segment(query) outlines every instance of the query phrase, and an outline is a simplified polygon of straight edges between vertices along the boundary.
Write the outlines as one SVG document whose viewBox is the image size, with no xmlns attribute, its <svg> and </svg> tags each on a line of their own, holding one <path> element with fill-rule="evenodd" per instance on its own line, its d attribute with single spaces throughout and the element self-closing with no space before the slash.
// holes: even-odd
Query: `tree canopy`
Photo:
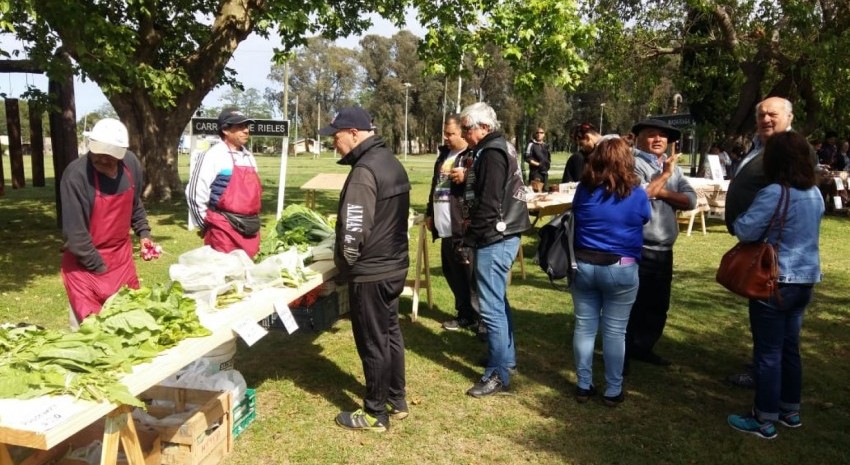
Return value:
<svg viewBox="0 0 850 465">
<path fill-rule="evenodd" d="M 287 58 L 289 52 L 307 43 L 308 37 L 318 34 L 329 39 L 360 33 L 369 25 L 368 13 L 374 13 L 401 25 L 406 7 L 418 8 L 420 21 L 433 33 L 447 39 L 452 36 L 445 29 L 445 17 L 454 11 L 460 12 L 463 23 L 475 27 L 474 32 L 457 34 L 455 44 L 462 44 L 461 49 L 427 40 L 422 49 L 432 67 L 467 52 L 481 60 L 482 43 L 493 42 L 505 49 L 504 56 L 522 71 L 517 77 L 522 89 L 541 88 L 549 78 L 566 85 L 577 81 L 583 64 L 574 43 L 587 39 L 586 27 L 579 22 L 573 1 L 553 0 L 504 0 L 489 2 L 462 0 L 435 3 L 427 0 L 171 0 L 167 1 L 75 0 L 0 0 L 0 27 L 22 40 L 27 57 L 44 66 L 50 76 L 66 76 L 71 73 L 96 81 L 130 132 L 131 147 L 141 156 L 147 174 L 146 199 L 167 199 L 182 189 L 176 170 L 177 143 L 184 128 L 207 93 L 219 84 L 238 85 L 226 66 L 237 46 L 252 32 L 266 37 L 274 29 L 282 41 L 276 52 L 278 61 Z M 52 59 L 60 53 L 71 57 L 70 63 Z M 529 56 L 535 64 L 522 64 Z M 522 41 L 513 38 L 518 32 L 523 35 Z M 558 20 L 539 18 L 563 16 Z"/>
</svg>

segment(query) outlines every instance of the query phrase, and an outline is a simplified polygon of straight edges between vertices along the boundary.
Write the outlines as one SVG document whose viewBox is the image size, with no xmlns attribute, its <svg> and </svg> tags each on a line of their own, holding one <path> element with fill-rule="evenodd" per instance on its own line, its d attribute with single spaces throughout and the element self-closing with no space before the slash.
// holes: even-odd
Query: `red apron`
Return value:
<svg viewBox="0 0 850 465">
<path fill-rule="evenodd" d="M 231 177 L 215 208 L 227 212 L 248 215 L 255 215 L 260 213 L 262 188 L 256 168 L 249 166 L 237 166 L 232 154 L 233 166 Z M 204 243 L 210 246 L 215 250 L 226 253 L 236 249 L 243 249 L 249 257 L 253 258 L 259 250 L 260 234 L 245 236 L 235 230 L 222 214 L 212 209 L 208 209 L 205 218 L 206 231 L 204 237 Z"/>
<path fill-rule="evenodd" d="M 139 284 L 133 259 L 133 247 L 130 234 L 135 188 L 130 171 L 124 165 L 124 172 L 130 183 L 130 188 L 120 194 L 108 195 L 101 192 L 98 173 L 95 169 L 94 179 L 95 197 L 89 225 L 89 232 L 94 246 L 100 254 L 107 268 L 105 273 L 97 274 L 80 266 L 75 256 L 68 251 L 63 252 L 61 273 L 72 309 L 79 322 L 91 314 L 99 313 L 104 302 L 124 285 L 137 289 Z"/>
</svg>

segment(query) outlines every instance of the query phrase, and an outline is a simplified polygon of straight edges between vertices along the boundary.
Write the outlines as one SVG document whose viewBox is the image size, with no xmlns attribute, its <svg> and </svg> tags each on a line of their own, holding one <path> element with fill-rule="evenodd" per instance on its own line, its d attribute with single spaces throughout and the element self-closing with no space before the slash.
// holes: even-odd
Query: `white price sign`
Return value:
<svg viewBox="0 0 850 465">
<path fill-rule="evenodd" d="M 248 346 L 251 346 L 268 333 L 265 329 L 256 322 L 247 318 L 237 322 L 231 329 L 238 334 Z"/>
<path fill-rule="evenodd" d="M 283 324 L 288 333 L 291 334 L 296 331 L 297 331 L 299 327 L 290 309 L 286 303 L 280 302 L 282 303 L 275 303 L 274 306 L 275 311 Z"/>
</svg>

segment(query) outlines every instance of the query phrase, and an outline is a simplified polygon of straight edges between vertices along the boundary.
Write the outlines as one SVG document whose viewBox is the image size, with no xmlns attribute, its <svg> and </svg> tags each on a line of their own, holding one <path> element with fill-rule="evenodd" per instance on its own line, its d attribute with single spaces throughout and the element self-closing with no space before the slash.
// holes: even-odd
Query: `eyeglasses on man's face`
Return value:
<svg viewBox="0 0 850 465">
<path fill-rule="evenodd" d="M 468 132 L 477 127 L 478 126 L 474 124 L 472 125 L 461 125 L 461 128 L 463 132 Z"/>
</svg>

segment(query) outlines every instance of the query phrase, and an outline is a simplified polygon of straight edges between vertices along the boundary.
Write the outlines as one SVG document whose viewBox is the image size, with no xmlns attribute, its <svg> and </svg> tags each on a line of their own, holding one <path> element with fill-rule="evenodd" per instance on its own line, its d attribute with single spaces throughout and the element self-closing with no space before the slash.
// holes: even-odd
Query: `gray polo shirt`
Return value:
<svg viewBox="0 0 850 465">
<path fill-rule="evenodd" d="M 665 201 L 657 199 L 650 199 L 651 209 L 650 221 L 644 225 L 643 231 L 644 243 L 643 247 L 654 250 L 671 250 L 679 233 L 675 208 Z M 655 155 L 635 149 L 636 162 L 635 167 L 635 172 L 639 177 L 642 185 L 645 189 L 651 181 L 661 175 L 663 166 Z M 689 200 L 689 210 L 697 207 L 697 196 L 695 191 L 683 174 L 681 169 L 677 166 L 673 175 L 667 180 L 665 188 L 669 191 L 679 192 L 686 195 Z"/>
</svg>

